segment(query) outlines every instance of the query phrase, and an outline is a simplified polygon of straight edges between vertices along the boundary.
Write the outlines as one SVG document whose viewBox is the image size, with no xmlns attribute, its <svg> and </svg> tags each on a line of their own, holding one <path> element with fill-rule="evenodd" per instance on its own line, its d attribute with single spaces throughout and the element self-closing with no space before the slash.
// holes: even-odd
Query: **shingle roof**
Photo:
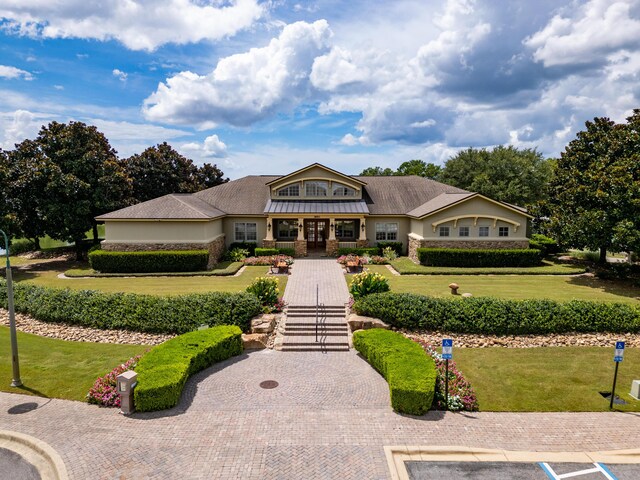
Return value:
<svg viewBox="0 0 640 480">
<path fill-rule="evenodd" d="M 204 201 L 190 194 L 170 194 L 96 217 L 97 220 L 134 219 L 190 219 L 194 220 L 201 219 L 203 220 L 217 218 L 226 214 Z"/>
<path fill-rule="evenodd" d="M 273 201 L 269 200 L 265 209 L 265 213 L 273 214 L 278 213 L 298 213 L 351 214 L 368 214 L 369 212 L 366 204 L 363 200 L 341 201 Z"/>
<path fill-rule="evenodd" d="M 418 207 L 408 212 L 407 215 L 419 218 L 448 206 L 449 206 L 477 194 L 468 192 L 469 193 L 444 193 Z"/>
<path fill-rule="evenodd" d="M 239 179 L 210 188 L 194 194 L 194 196 L 210 204 L 216 208 L 227 213 L 229 215 L 264 215 L 264 211 L 267 203 L 270 197 L 270 189 L 265 185 L 281 176 L 257 176 L 251 175 Z"/>
</svg>

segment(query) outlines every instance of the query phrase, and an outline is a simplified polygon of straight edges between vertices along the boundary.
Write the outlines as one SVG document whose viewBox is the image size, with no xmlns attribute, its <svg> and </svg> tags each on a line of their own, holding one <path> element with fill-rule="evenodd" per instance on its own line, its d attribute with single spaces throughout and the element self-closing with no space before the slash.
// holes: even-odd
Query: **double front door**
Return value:
<svg viewBox="0 0 640 480">
<path fill-rule="evenodd" d="M 326 241 L 328 229 L 328 220 L 305 220 L 305 226 L 307 245 L 307 250 L 324 249 L 326 248 Z"/>
</svg>

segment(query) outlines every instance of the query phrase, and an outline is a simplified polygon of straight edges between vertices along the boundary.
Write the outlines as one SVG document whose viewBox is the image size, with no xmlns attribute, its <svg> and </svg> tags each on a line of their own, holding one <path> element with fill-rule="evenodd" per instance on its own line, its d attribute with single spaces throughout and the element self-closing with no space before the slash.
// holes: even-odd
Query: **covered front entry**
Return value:
<svg viewBox="0 0 640 480">
<path fill-rule="evenodd" d="M 326 248 L 326 243 L 329 227 L 328 229 L 329 220 L 320 220 L 311 219 L 307 220 L 304 220 L 305 230 L 305 235 L 307 242 L 307 252 L 320 250 L 324 251 Z"/>
</svg>

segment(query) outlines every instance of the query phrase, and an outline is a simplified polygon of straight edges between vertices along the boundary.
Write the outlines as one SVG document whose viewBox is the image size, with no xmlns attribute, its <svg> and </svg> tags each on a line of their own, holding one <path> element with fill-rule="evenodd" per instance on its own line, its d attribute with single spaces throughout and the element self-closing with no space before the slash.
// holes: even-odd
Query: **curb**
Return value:
<svg viewBox="0 0 640 480">
<path fill-rule="evenodd" d="M 20 455 L 37 469 L 43 480 L 68 480 L 69 478 L 65 464 L 59 454 L 48 444 L 34 437 L 21 433 L 4 430 L 0 430 L 0 447 L 10 450 Z"/>
<path fill-rule="evenodd" d="M 424 447 L 418 446 L 399 446 L 385 446 L 384 450 L 392 480 L 410 480 L 405 464 L 406 461 L 441 461 L 464 462 L 524 462 L 528 463 L 549 462 L 633 464 L 640 463 L 640 449 L 633 449 L 606 451 L 586 452 L 538 451 L 533 452 L 525 451 L 513 451 L 497 449 L 489 449 L 457 446 Z"/>
</svg>

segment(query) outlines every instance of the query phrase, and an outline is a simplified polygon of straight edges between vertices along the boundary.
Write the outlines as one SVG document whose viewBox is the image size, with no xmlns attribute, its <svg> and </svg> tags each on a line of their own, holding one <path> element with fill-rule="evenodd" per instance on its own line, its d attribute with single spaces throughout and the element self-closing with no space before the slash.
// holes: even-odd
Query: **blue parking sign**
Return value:
<svg viewBox="0 0 640 480">
<path fill-rule="evenodd" d="M 624 353 L 625 343 L 624 341 L 617 341 L 615 345 L 614 362 L 622 362 L 623 360 Z"/>
<path fill-rule="evenodd" d="M 453 344 L 452 339 L 443 339 L 442 342 L 442 358 L 445 360 L 451 360 L 452 358 L 452 346 Z"/>
</svg>

